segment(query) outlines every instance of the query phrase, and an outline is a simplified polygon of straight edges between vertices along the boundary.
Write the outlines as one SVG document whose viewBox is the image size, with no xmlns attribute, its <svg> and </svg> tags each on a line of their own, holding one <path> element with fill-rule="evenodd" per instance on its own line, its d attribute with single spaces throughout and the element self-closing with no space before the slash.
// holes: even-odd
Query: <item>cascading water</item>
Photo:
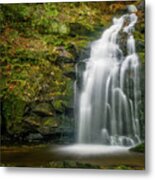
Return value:
<svg viewBox="0 0 155 180">
<path fill-rule="evenodd" d="M 78 124 L 78 144 L 101 144 L 110 145 L 131 146 L 140 142 L 140 132 L 138 106 L 140 99 L 140 76 L 139 72 L 140 66 L 139 60 L 135 48 L 135 41 L 132 33 L 138 17 L 134 14 L 127 14 L 117 19 L 113 18 L 113 25 L 104 31 L 100 39 L 92 43 L 91 48 L 90 58 L 81 62 L 85 65 L 82 72 L 80 62 L 77 66 L 77 79 L 75 85 L 75 107 L 77 111 L 76 113 Z M 123 51 L 120 47 L 120 41 L 119 41 L 121 34 L 125 34 L 126 47 L 127 55 L 125 56 Z"/>
</svg>

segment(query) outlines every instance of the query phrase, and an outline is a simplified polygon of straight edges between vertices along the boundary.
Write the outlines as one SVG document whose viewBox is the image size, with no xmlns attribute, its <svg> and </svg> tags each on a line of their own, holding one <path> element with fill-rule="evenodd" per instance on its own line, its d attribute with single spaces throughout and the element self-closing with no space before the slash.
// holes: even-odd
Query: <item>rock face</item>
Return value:
<svg viewBox="0 0 155 180">
<path fill-rule="evenodd" d="M 81 74 L 75 77 L 75 64 L 81 59 L 89 58 L 90 52 L 90 43 L 100 37 L 102 31 L 108 27 L 114 16 L 121 16 L 122 10 L 126 10 L 127 6 L 131 2 L 106 2 L 94 2 L 78 3 L 58 3 L 38 4 L 34 4 L 31 6 L 27 4 L 18 4 L 10 5 L 4 4 L 0 6 L 0 30 L 1 34 L 0 39 L 0 92 L 1 112 L 0 121 L 2 128 L 2 135 L 11 138 L 26 139 L 32 141 L 36 139 L 49 137 L 50 139 L 58 137 L 62 137 L 73 141 L 74 137 L 75 124 L 73 116 L 74 112 L 74 81 L 77 77 L 77 81 L 81 81 Z M 144 64 L 144 49 L 143 45 L 144 37 L 144 12 L 141 4 L 139 11 L 140 20 L 135 36 L 138 43 L 139 53 Z M 128 6 L 129 12 L 136 12 L 136 8 L 134 4 L 138 7 L 133 1 L 133 5 Z M 85 68 L 84 65 L 79 63 L 81 69 Z"/>
</svg>

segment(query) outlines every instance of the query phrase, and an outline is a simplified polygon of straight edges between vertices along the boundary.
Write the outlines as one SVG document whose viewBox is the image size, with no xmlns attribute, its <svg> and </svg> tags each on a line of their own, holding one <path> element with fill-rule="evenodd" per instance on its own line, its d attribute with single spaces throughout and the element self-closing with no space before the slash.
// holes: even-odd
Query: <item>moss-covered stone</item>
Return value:
<svg viewBox="0 0 155 180">
<path fill-rule="evenodd" d="M 143 143 L 140 144 L 130 149 L 130 151 L 138 152 L 143 153 L 145 153 L 145 144 Z"/>
<path fill-rule="evenodd" d="M 54 128 L 58 128 L 59 124 L 58 119 L 57 121 L 55 117 L 47 117 L 43 119 L 43 123 L 42 125 L 43 127 L 46 126 L 44 127 Z"/>
<path fill-rule="evenodd" d="M 52 110 L 52 108 L 50 104 L 48 103 L 39 103 L 34 107 L 33 112 L 35 112 L 37 114 L 44 116 L 48 116 L 53 115 Z"/>
<path fill-rule="evenodd" d="M 61 99 L 57 99 L 52 102 L 54 103 L 52 103 L 55 110 L 62 112 L 64 111 L 64 107 L 63 100 Z"/>
<path fill-rule="evenodd" d="M 31 115 L 24 117 L 24 122 L 26 122 L 29 126 L 30 129 L 33 129 L 37 127 L 41 126 L 41 117 L 35 114 L 31 114 Z"/>
</svg>

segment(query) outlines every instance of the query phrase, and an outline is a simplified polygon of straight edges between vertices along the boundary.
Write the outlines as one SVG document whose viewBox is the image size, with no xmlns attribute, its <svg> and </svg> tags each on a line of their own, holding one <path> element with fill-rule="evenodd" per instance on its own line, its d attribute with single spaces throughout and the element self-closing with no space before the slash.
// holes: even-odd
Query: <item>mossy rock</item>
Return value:
<svg viewBox="0 0 155 180">
<path fill-rule="evenodd" d="M 62 99 L 55 99 L 52 103 L 54 108 L 56 111 L 63 112 L 64 110 L 64 104 Z"/>
<path fill-rule="evenodd" d="M 52 106 L 48 103 L 39 103 L 34 107 L 33 112 L 35 113 L 42 116 L 49 116 L 53 115 L 52 108 Z"/>
<path fill-rule="evenodd" d="M 41 126 L 37 128 L 37 131 L 43 135 L 48 135 L 56 133 L 57 130 L 59 126 L 59 124 L 58 120 L 57 120 L 53 117 L 44 117 L 46 118 L 42 119 L 42 125 Z"/>
<path fill-rule="evenodd" d="M 136 152 L 145 153 L 145 143 L 142 143 L 130 149 L 130 151 Z"/>
<path fill-rule="evenodd" d="M 41 124 L 41 117 L 34 114 L 29 116 L 28 116 L 24 118 L 24 122 L 28 123 L 30 127 L 31 125 L 34 129 L 34 127 L 39 127 Z"/>
<path fill-rule="evenodd" d="M 42 135 L 46 135 L 55 133 L 55 131 L 58 127 L 59 129 L 59 123 L 57 119 L 53 117 L 49 116 L 43 118 L 43 117 L 33 114 L 25 118 L 24 122 L 26 122 L 29 126 L 29 130 L 31 130 L 33 132 L 38 132 Z"/>
<path fill-rule="evenodd" d="M 57 122 L 59 121 L 54 118 L 56 117 L 45 117 L 43 120 L 43 124 L 42 125 L 46 127 L 53 128 L 58 128 L 59 123 Z"/>
</svg>

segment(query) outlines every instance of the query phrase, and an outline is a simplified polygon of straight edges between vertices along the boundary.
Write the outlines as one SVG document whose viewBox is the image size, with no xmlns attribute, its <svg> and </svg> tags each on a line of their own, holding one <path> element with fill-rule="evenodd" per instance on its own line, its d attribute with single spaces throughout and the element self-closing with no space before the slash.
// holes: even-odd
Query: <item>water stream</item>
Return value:
<svg viewBox="0 0 155 180">
<path fill-rule="evenodd" d="M 77 75 L 77 79 L 75 83 L 75 107 L 76 111 L 75 114 L 78 123 L 77 138 L 78 144 L 96 144 L 124 146 L 131 146 L 140 143 L 139 107 L 140 97 L 140 64 L 139 59 L 136 53 L 135 44 L 135 40 L 133 35 L 134 27 L 137 21 L 137 17 L 134 13 L 121 16 L 120 18 L 114 18 L 113 23 L 108 29 L 103 32 L 101 38 L 91 44 L 91 50 L 89 59 L 82 60 L 76 67 Z M 121 46 L 121 41 L 122 37 L 126 45 L 124 49 Z M 83 64 L 83 68 L 81 68 L 81 63 Z"/>
</svg>

